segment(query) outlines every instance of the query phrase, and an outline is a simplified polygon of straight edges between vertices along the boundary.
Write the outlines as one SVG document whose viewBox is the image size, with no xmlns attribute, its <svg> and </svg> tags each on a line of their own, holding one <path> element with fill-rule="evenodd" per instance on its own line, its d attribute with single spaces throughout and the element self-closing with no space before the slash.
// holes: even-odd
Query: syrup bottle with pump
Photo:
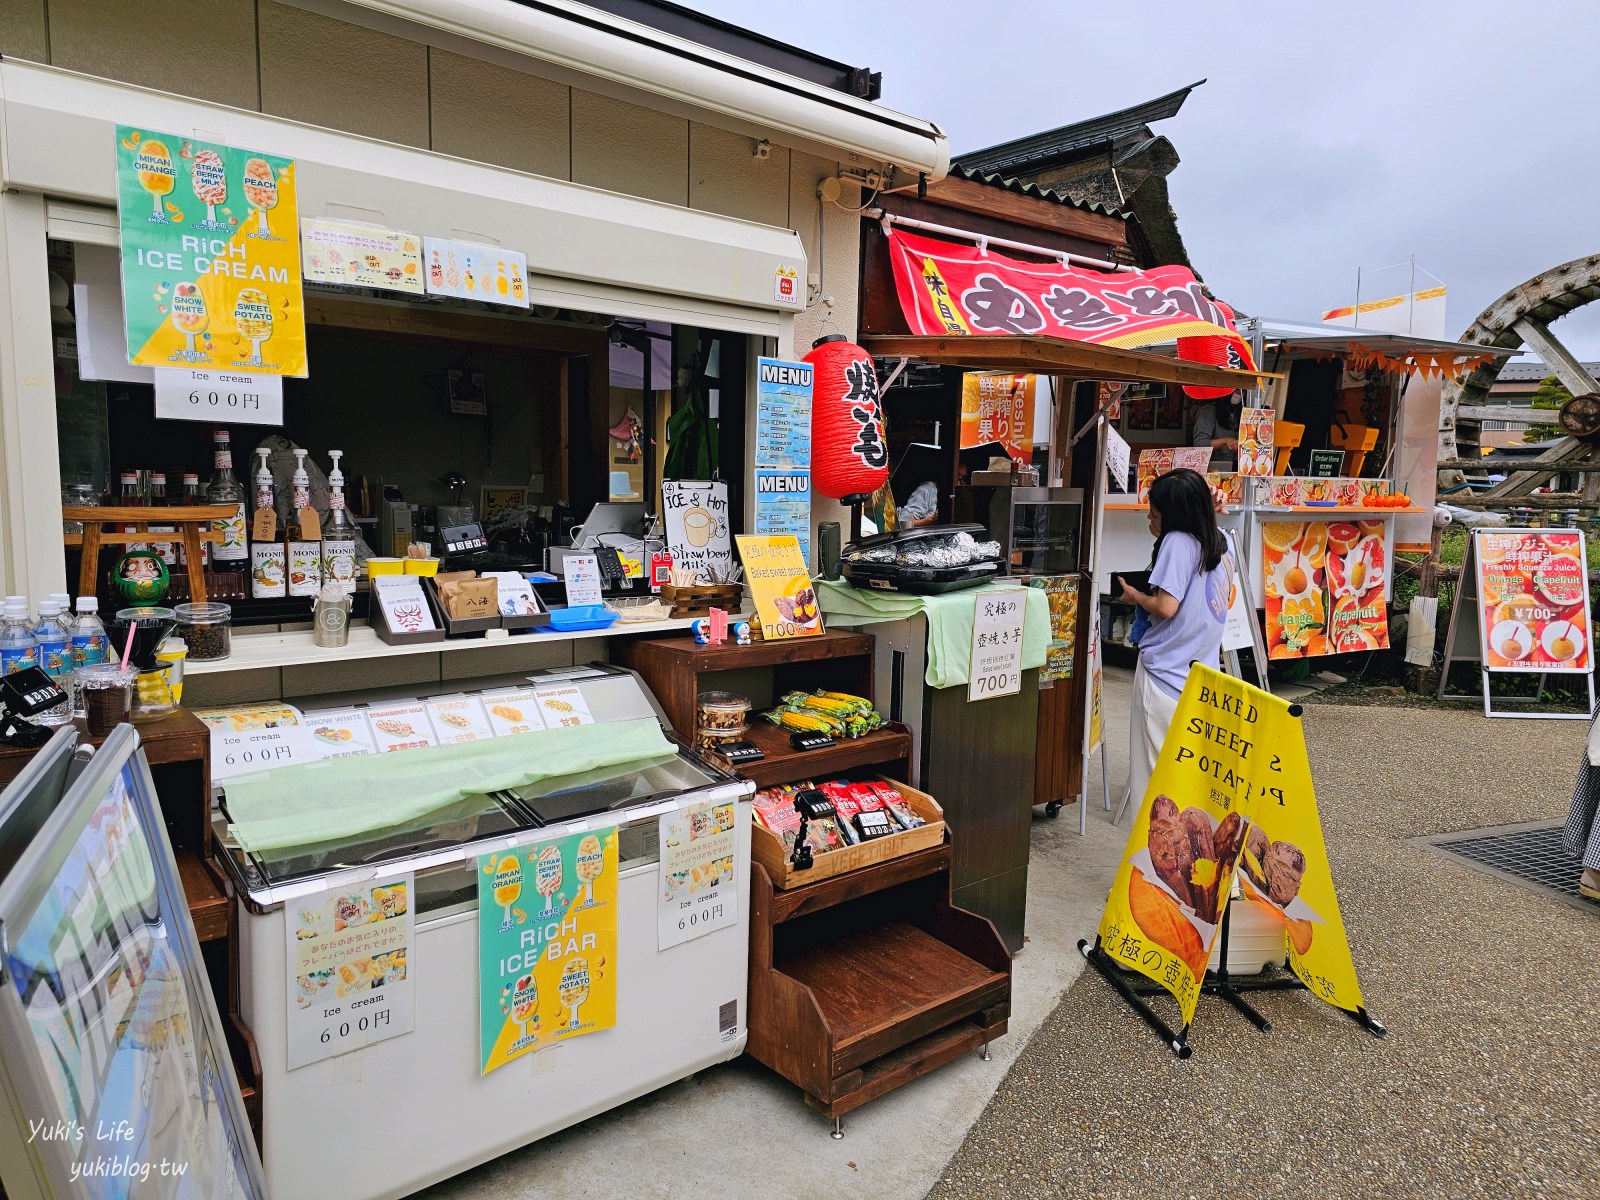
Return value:
<svg viewBox="0 0 1600 1200">
<path fill-rule="evenodd" d="M 357 526 L 347 509 L 344 488 L 345 478 L 340 465 L 343 451 L 329 450 L 332 466 L 328 477 L 330 489 L 328 510 L 322 521 L 322 575 L 324 582 L 336 584 L 347 595 L 355 592 Z"/>
<path fill-rule="evenodd" d="M 251 528 L 252 554 L 252 597 L 259 599 L 273 599 L 286 597 L 287 564 L 286 547 L 277 530 L 276 487 L 268 462 L 270 450 L 262 446 L 255 451 L 260 461 L 254 477 L 254 505 Z"/>
</svg>

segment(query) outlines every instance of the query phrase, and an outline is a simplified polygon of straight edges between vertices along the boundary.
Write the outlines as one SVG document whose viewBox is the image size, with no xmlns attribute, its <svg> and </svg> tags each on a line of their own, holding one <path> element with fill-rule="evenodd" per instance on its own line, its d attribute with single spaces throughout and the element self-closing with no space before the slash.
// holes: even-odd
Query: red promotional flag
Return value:
<svg viewBox="0 0 1600 1200">
<path fill-rule="evenodd" d="M 1235 329 L 1231 309 L 1209 297 L 1191 271 L 1179 265 L 1116 273 L 1077 270 L 1060 262 L 1028 263 L 970 245 L 945 242 L 890 228 L 890 255 L 900 304 L 913 334 L 927 336 L 966 335 L 1047 336 L 1124 348 L 1136 348 L 1172 341 L 1179 337 L 1218 336 L 1228 339 L 1230 365 L 1254 369 L 1248 347 Z"/>
</svg>

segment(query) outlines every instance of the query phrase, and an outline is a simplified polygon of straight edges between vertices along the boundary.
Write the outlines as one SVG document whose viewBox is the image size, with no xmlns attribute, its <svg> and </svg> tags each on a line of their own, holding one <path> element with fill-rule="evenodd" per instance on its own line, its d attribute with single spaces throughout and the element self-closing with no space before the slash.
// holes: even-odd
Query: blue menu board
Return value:
<svg viewBox="0 0 1600 1200">
<path fill-rule="evenodd" d="M 808 563 L 811 504 L 811 412 L 814 371 L 810 363 L 758 358 L 754 533 L 758 535 L 795 535 L 803 556 Z"/>
</svg>

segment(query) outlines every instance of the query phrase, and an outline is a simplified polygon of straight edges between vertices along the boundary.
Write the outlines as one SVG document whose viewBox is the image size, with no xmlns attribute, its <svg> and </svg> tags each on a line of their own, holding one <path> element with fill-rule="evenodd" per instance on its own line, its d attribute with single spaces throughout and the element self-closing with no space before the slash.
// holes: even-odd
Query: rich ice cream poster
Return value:
<svg viewBox="0 0 1600 1200">
<path fill-rule="evenodd" d="M 617 830 L 613 828 L 570 835 L 484 855 L 478 861 L 480 972 L 480 1072 L 485 1074 L 533 1050 L 614 1026 L 616 1007 L 617 869 Z"/>
<path fill-rule="evenodd" d="M 294 160 L 121 125 L 116 130 L 123 299 L 129 363 L 168 368 L 207 366 L 266 374 L 301 376 L 307 375 Z"/>
</svg>

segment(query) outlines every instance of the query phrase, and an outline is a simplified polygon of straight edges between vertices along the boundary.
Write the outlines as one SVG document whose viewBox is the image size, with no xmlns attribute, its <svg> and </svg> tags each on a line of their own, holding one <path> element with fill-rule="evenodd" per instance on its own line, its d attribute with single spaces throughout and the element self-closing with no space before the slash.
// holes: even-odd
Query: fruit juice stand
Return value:
<svg viewBox="0 0 1600 1200">
<path fill-rule="evenodd" d="M 1251 605 L 1262 614 L 1267 652 L 1272 659 L 1303 658 L 1388 648 L 1387 607 L 1392 598 L 1395 551 L 1430 548 L 1441 376 L 1457 374 L 1496 350 L 1463 343 L 1333 325 L 1262 320 L 1240 321 L 1240 333 L 1250 338 L 1269 384 L 1246 395 L 1245 406 L 1271 409 L 1277 441 L 1256 465 L 1271 463 L 1271 474 L 1212 476 L 1228 499 L 1217 520 L 1240 550 L 1242 576 Z M 1103 602 L 1114 593 L 1111 575 L 1148 570 L 1155 541 L 1148 529 L 1148 507 L 1135 493 L 1107 491 L 1103 498 L 1104 526 L 1094 585 Z M 1114 600 L 1101 629 L 1108 640 L 1122 641 L 1131 609 Z"/>
</svg>

